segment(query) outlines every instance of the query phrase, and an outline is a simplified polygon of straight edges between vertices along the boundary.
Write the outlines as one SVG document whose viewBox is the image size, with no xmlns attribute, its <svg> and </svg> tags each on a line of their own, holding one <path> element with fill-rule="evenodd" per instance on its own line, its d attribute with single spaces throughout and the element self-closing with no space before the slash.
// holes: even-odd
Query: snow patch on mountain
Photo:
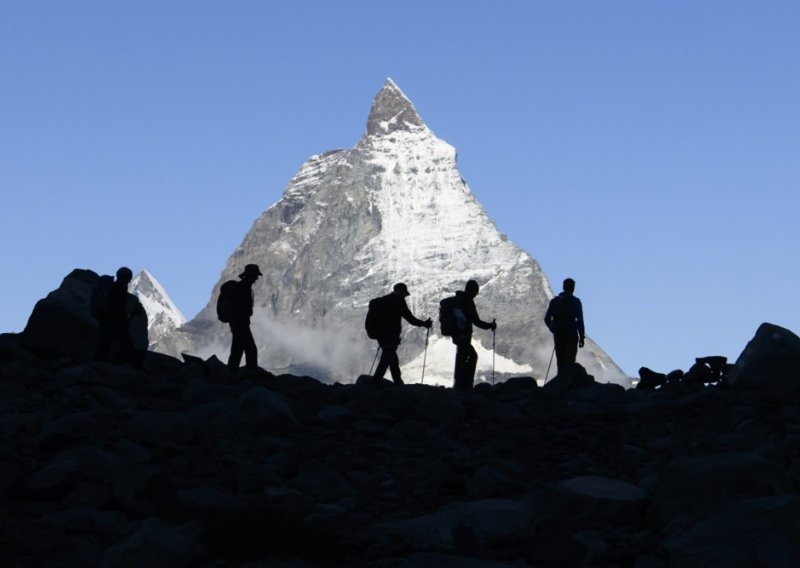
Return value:
<svg viewBox="0 0 800 568">
<path fill-rule="evenodd" d="M 146 312 L 148 321 L 148 335 L 151 347 L 155 345 L 159 338 L 169 334 L 186 323 L 186 319 L 174 303 L 160 282 L 146 270 L 142 270 L 132 280 L 129 286 L 129 291 L 138 297 Z"/>
<path fill-rule="evenodd" d="M 236 277 L 247 263 L 258 263 L 264 275 L 254 286 L 255 308 L 252 323 L 261 365 L 275 372 L 309 373 L 323 380 L 349 382 L 370 369 L 376 343 L 366 338 L 363 325 L 369 299 L 388 293 L 395 282 L 405 282 L 411 291 L 407 304 L 417 317 L 438 319 L 439 302 L 475 278 L 482 288 L 475 302 L 482 319 L 498 321 L 496 349 L 492 351 L 492 335 L 477 329 L 472 342 L 479 354 L 479 379 L 490 374 L 493 355 L 496 375 L 528 374 L 543 379 L 552 353 L 552 337 L 542 320 L 553 293 L 537 261 L 499 232 L 458 171 L 455 148 L 436 137 L 420 118 L 412 103 L 390 79 L 374 98 L 365 134 L 353 148 L 313 155 L 289 182 L 281 199 L 262 213 L 228 260 L 207 306 L 191 321 L 159 341 L 159 348 L 174 355 L 181 352 L 208 353 L 210 347 L 225 351 L 230 342 L 230 330 L 216 319 L 214 307 L 221 283 Z M 451 385 L 455 346 L 434 334 L 430 344 L 425 375 Z M 588 339 L 579 359 L 598 380 L 629 384 L 626 376 L 598 346 Z M 425 332 L 405 325 L 399 354 L 404 375 L 421 374 L 425 345 Z"/>
</svg>

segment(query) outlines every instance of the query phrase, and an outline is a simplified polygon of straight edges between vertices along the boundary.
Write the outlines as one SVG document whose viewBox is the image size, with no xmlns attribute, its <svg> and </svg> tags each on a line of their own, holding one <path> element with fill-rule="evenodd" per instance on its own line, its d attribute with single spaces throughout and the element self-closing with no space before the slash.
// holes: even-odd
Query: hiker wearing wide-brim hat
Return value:
<svg viewBox="0 0 800 568">
<path fill-rule="evenodd" d="M 258 367 L 258 351 L 250 327 L 250 319 L 253 313 L 254 299 L 252 286 L 262 274 L 257 264 L 248 264 L 239 276 L 240 280 L 232 291 L 232 312 L 229 324 L 232 334 L 231 350 L 228 361 L 228 366 L 231 372 L 236 372 L 240 365 L 243 355 L 246 361 L 246 367 L 253 369 Z"/>
<path fill-rule="evenodd" d="M 239 279 L 250 278 L 256 278 L 262 276 L 262 274 L 257 264 L 249 264 L 245 266 L 244 272 L 239 275 Z"/>
</svg>

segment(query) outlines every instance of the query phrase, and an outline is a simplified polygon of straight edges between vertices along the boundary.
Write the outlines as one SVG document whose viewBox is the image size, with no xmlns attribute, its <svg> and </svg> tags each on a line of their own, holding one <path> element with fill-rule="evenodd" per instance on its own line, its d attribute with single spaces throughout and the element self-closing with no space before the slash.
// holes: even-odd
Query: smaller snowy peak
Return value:
<svg viewBox="0 0 800 568">
<path fill-rule="evenodd" d="M 367 124 L 367 135 L 384 135 L 399 131 L 411 131 L 425 126 L 414 106 L 397 85 L 389 78 L 378 93 L 373 101 Z"/>
<path fill-rule="evenodd" d="M 158 339 L 186 323 L 186 319 L 173 302 L 161 284 L 146 270 L 142 270 L 132 280 L 129 287 L 130 292 L 138 297 L 147 314 L 148 324 L 148 334 L 151 344 L 155 343 Z"/>
</svg>

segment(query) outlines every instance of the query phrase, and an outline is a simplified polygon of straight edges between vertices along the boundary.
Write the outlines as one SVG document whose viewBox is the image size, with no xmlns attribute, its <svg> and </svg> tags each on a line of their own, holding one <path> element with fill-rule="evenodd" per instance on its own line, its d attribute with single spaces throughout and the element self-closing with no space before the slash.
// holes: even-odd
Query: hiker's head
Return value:
<svg viewBox="0 0 800 568">
<path fill-rule="evenodd" d="M 573 293 L 575 289 L 575 281 L 571 278 L 566 278 L 563 282 L 563 290 L 568 293 Z"/>
<path fill-rule="evenodd" d="M 257 264 L 249 264 L 245 266 L 244 272 L 239 275 L 239 279 L 248 280 L 255 282 L 262 274 Z"/>
<path fill-rule="evenodd" d="M 407 288 L 406 284 L 401 282 L 394 285 L 393 289 L 394 293 L 396 293 L 402 297 L 406 297 L 410 295 Z"/>
<path fill-rule="evenodd" d="M 127 284 L 132 280 L 133 276 L 131 269 L 123 266 L 118 269 L 116 273 L 116 278 L 118 282 L 123 282 Z"/>
<path fill-rule="evenodd" d="M 465 292 L 470 296 L 474 298 L 478 295 L 479 291 L 479 287 L 478 283 L 474 280 L 469 280 L 466 284 L 465 288 Z"/>
</svg>

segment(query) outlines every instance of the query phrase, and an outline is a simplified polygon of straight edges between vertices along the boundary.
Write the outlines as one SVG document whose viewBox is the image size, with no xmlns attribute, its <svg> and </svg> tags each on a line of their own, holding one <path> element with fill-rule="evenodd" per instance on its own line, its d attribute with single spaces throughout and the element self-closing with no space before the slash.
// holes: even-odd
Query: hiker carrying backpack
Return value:
<svg viewBox="0 0 800 568">
<path fill-rule="evenodd" d="M 393 310 L 391 293 L 390 295 L 378 297 L 369 301 L 367 314 L 365 320 L 365 328 L 368 338 L 378 340 L 386 337 L 391 334 L 392 328 L 392 314 Z"/>
<path fill-rule="evenodd" d="M 585 340 L 585 334 L 582 305 L 580 299 L 574 296 L 575 280 L 568 278 L 563 281 L 563 291 L 551 300 L 544 318 L 544 322 L 553 335 L 554 341 L 554 351 L 559 372 L 566 370 L 569 366 L 576 362 L 578 348 L 583 347 Z"/>
<path fill-rule="evenodd" d="M 365 321 L 365 329 L 369 338 L 378 340 L 381 357 L 375 372 L 374 377 L 379 379 L 383 377 L 388 367 L 391 372 L 393 380 L 396 384 L 403 384 L 397 354 L 397 349 L 401 341 L 401 318 L 406 320 L 411 325 L 430 328 L 433 322 L 429 319 L 424 321 L 417 318 L 410 312 L 405 299 L 409 294 L 407 287 L 404 283 L 399 283 L 394 286 L 391 294 L 374 299 L 369 302 L 367 314 Z"/>
<path fill-rule="evenodd" d="M 489 322 L 483 321 L 479 316 L 474 301 L 479 292 L 479 284 L 474 280 L 469 280 L 463 291 L 457 291 L 455 297 L 447 298 L 440 302 L 440 322 L 442 326 L 442 333 L 450 336 L 457 349 L 454 376 L 454 388 L 460 390 L 472 390 L 478 355 L 471 343 L 473 325 L 482 329 L 495 331 L 497 325 L 495 321 Z"/>
<path fill-rule="evenodd" d="M 221 287 L 216 306 L 218 320 L 224 323 L 231 323 L 235 317 L 236 311 L 236 293 L 239 283 L 237 280 L 230 280 L 223 283 Z"/>
</svg>

